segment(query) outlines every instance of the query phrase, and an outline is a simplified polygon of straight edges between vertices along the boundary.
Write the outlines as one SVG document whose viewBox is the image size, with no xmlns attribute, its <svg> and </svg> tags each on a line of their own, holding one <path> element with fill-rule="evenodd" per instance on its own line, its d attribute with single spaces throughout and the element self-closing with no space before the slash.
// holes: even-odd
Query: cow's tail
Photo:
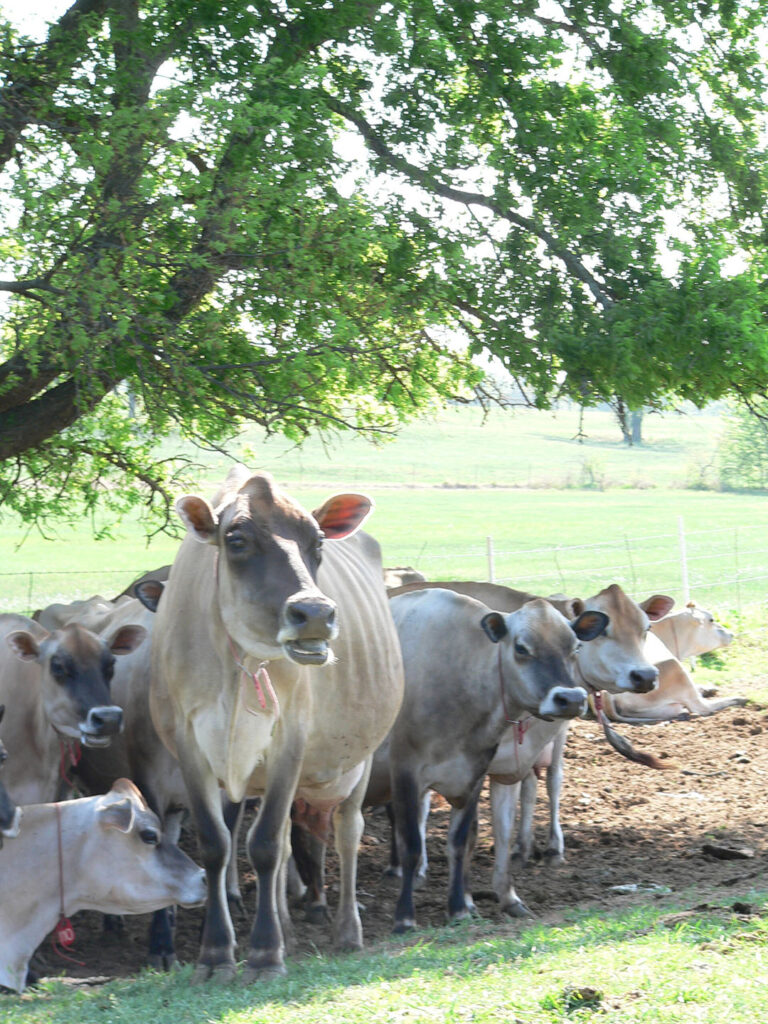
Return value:
<svg viewBox="0 0 768 1024">
<path fill-rule="evenodd" d="M 629 760 L 647 767 L 659 770 L 668 770 L 677 768 L 676 764 L 667 760 L 662 760 L 652 753 L 636 750 L 626 738 L 611 728 L 606 717 L 602 714 L 600 718 L 606 740 L 618 753 Z"/>
</svg>

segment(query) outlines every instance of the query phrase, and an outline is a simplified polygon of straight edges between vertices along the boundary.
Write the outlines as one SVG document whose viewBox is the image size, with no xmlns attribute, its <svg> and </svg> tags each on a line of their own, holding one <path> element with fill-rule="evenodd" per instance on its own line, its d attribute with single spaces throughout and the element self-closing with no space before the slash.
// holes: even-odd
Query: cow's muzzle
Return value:
<svg viewBox="0 0 768 1024">
<path fill-rule="evenodd" d="M 657 685 L 658 675 L 658 669 L 652 665 L 651 667 L 642 669 L 634 669 L 629 674 L 630 683 L 632 688 L 632 692 L 639 693 L 648 693 L 655 689 Z"/>
<path fill-rule="evenodd" d="M 555 719 L 568 719 L 578 717 L 585 713 L 587 706 L 587 694 L 585 690 L 579 687 L 565 687 L 558 686 L 549 691 L 547 695 L 540 704 L 537 715 L 548 720 Z"/>
<path fill-rule="evenodd" d="M 283 607 L 281 627 L 277 638 L 288 658 L 301 665 L 324 665 L 329 660 L 330 652 L 329 642 L 337 635 L 338 629 L 335 603 L 321 595 L 299 594 L 288 600 Z"/>
<path fill-rule="evenodd" d="M 85 720 L 79 723 L 81 743 L 89 747 L 103 747 L 108 746 L 114 736 L 118 735 L 123 729 L 123 713 L 122 708 L 115 706 L 98 706 L 90 709 Z"/>
</svg>

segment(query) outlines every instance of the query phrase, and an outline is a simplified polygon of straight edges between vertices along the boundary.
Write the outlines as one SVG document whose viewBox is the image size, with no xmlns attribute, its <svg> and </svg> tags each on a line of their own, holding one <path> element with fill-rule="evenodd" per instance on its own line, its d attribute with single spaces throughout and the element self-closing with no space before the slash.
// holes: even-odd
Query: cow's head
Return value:
<svg viewBox="0 0 768 1024">
<path fill-rule="evenodd" d="M 483 617 L 481 625 L 490 640 L 501 645 L 499 649 L 500 684 L 506 687 L 505 700 L 545 719 L 577 717 L 585 712 L 587 705 L 587 691 L 575 683 L 576 655 L 581 642 L 590 641 L 607 627 L 607 616 L 600 612 L 586 612 L 570 622 L 548 602 L 540 598 L 527 602 L 517 611 L 507 615 L 493 611 Z"/>
<path fill-rule="evenodd" d="M 628 597 L 619 585 L 613 584 L 587 600 L 573 602 L 577 611 L 585 610 L 602 611 L 610 620 L 605 630 L 591 643 L 581 648 L 578 657 L 580 677 L 593 689 L 619 693 L 623 692 L 648 693 L 657 687 L 658 670 L 643 654 L 643 644 L 651 622 L 667 614 L 673 605 L 673 598 L 656 594 L 640 604 Z"/>
<path fill-rule="evenodd" d="M 36 662 L 40 669 L 39 680 L 44 711 L 53 728 L 62 736 L 77 739 L 87 746 L 106 746 L 122 727 L 122 709 L 111 703 L 109 688 L 114 669 L 115 656 L 128 654 L 141 644 L 146 634 L 143 627 L 136 625 L 123 626 L 106 640 L 78 624 L 70 623 L 50 633 L 19 630 L 11 632 L 6 639 L 13 652 L 23 661 Z"/>
<path fill-rule="evenodd" d="M 186 907 L 203 903 L 206 893 L 204 872 L 183 852 L 165 837 L 159 819 L 150 809 L 137 787 L 128 779 L 117 779 L 109 793 L 95 799 L 95 820 L 93 829 L 86 842 L 92 844 L 92 850 L 83 850 L 83 861 L 88 864 L 90 902 L 83 905 L 83 909 L 98 909 L 107 913 L 147 913 L 176 902 Z"/>
<path fill-rule="evenodd" d="M 22 811 L 14 802 L 0 780 L 0 849 L 4 838 L 15 838 L 19 833 Z M 7 751 L 0 740 L 0 770 L 7 759 Z M 5 706 L 0 704 L 0 723 L 4 715 Z"/>
<path fill-rule="evenodd" d="M 270 474 L 231 473 L 215 508 L 198 496 L 185 496 L 177 502 L 177 511 L 193 538 L 216 547 L 216 582 L 220 612 L 227 632 L 249 655 L 267 660 L 285 656 L 297 664 L 324 665 L 331 656 L 330 643 L 338 632 L 336 605 L 316 584 L 324 541 L 349 537 L 358 529 L 372 508 L 372 500 L 360 494 L 339 494 L 311 514 L 277 487 Z"/>
<path fill-rule="evenodd" d="M 693 657 L 728 646 L 733 641 L 733 634 L 718 622 L 710 613 L 691 600 L 681 612 L 667 617 L 663 625 L 669 624 L 671 641 L 667 641 L 666 634 L 662 637 L 669 648 L 680 659 Z"/>
</svg>

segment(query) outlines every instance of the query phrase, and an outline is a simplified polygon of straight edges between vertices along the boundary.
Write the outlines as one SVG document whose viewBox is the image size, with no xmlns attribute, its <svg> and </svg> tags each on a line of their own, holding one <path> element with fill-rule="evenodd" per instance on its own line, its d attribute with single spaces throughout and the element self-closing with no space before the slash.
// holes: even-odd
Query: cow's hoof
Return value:
<svg viewBox="0 0 768 1024">
<path fill-rule="evenodd" d="M 180 966 L 175 953 L 166 953 L 164 954 L 149 954 L 147 963 L 149 967 L 159 972 L 170 972 L 179 969 Z"/>
<path fill-rule="evenodd" d="M 195 968 L 192 977 L 192 985 L 198 985 L 206 984 L 211 982 L 219 984 L 227 984 L 234 980 L 236 973 L 236 968 L 234 963 L 229 964 L 220 964 L 216 965 L 198 964 Z"/>
<path fill-rule="evenodd" d="M 256 965 L 248 963 L 244 967 L 241 981 L 243 985 L 251 985 L 257 983 L 263 983 L 283 977 L 288 973 L 284 963 L 264 964 Z"/>
<path fill-rule="evenodd" d="M 558 866 L 565 862 L 565 857 L 563 851 L 552 849 L 547 849 L 544 853 L 544 859 L 547 867 Z"/>
<path fill-rule="evenodd" d="M 395 923 L 392 930 L 394 934 L 405 934 L 415 929 L 416 925 L 415 919 L 409 918 L 395 921 Z"/>
<path fill-rule="evenodd" d="M 357 931 L 340 934 L 335 935 L 333 940 L 335 949 L 344 952 L 357 952 L 363 949 L 363 942 L 361 933 L 358 929 Z"/>
<path fill-rule="evenodd" d="M 326 925 L 330 920 L 330 913 L 326 904 L 307 904 L 305 911 L 305 920 L 309 923 L 315 925 Z"/>
<path fill-rule="evenodd" d="M 521 919 L 534 917 L 534 915 L 521 900 L 517 899 L 508 902 L 502 905 L 503 912 L 512 917 Z"/>
<path fill-rule="evenodd" d="M 383 870 L 382 875 L 384 878 L 393 879 L 402 879 L 402 868 L 399 866 L 393 866 L 391 865 Z"/>
</svg>

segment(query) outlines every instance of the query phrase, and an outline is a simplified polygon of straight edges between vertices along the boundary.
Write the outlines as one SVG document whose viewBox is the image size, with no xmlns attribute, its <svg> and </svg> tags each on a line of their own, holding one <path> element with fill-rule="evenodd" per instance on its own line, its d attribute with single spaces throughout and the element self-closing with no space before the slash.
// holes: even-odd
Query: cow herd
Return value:
<svg viewBox="0 0 768 1024">
<path fill-rule="evenodd" d="M 514 887 L 509 868 L 518 806 L 520 819 L 514 851 L 529 858 L 538 773 L 546 769 L 550 814 L 549 858 L 562 860 L 564 848 L 558 810 L 568 723 L 591 707 L 614 746 L 627 756 L 653 763 L 618 736 L 607 721 L 656 721 L 716 711 L 742 699 L 707 700 L 692 683 L 681 659 L 730 642 L 730 636 L 696 606 L 671 616 L 672 599 L 658 594 L 637 605 L 615 583 L 589 599 L 542 598 L 490 584 L 410 582 L 387 590 L 378 544 L 360 529 L 372 507 L 360 494 L 339 494 L 309 514 L 266 474 L 234 468 L 211 503 L 199 496 L 182 497 L 176 505 L 187 532 L 170 572 L 144 579 L 112 602 L 101 598 L 49 606 L 30 618 L 0 615 L 0 737 L 8 752 L 0 751 L 0 870 L 5 883 L 0 909 L 0 985 L 20 992 L 27 983 L 30 958 L 46 934 L 80 908 L 115 914 L 153 912 L 149 962 L 167 967 L 174 959 L 170 905 L 207 902 L 195 980 L 236 975 L 236 937 L 230 909 L 240 898 L 233 852 L 243 803 L 258 797 L 259 809 L 244 842 L 259 885 L 242 974 L 246 982 L 280 973 L 293 935 L 287 897 L 289 870 L 297 862 L 315 907 L 325 910 L 324 844 L 332 829 L 339 865 L 339 894 L 332 927 L 338 948 L 360 949 L 364 936 L 355 892 L 364 807 L 389 804 L 393 825 L 392 868 L 402 879 L 393 919 L 396 932 L 415 928 L 414 885 L 425 871 L 429 792 L 438 791 L 450 804 L 448 917 L 458 919 L 474 912 L 468 881 L 480 788 L 489 778 L 495 854 L 493 885 L 502 908 L 512 916 L 529 913 Z M 176 846 L 185 812 L 196 827 L 203 872 Z M 92 795 L 70 800 L 73 784 Z"/>
</svg>

